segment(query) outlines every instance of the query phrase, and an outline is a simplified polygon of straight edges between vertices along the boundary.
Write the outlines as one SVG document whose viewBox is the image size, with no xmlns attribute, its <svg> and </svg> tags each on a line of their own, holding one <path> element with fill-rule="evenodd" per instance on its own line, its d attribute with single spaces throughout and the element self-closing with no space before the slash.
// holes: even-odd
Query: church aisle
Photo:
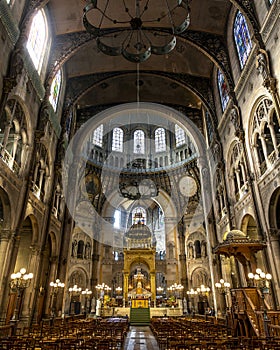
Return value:
<svg viewBox="0 0 280 350">
<path fill-rule="evenodd" d="M 156 340 L 149 327 L 147 326 L 131 326 L 127 335 L 126 342 L 125 340 L 124 350 L 159 350 L 159 348 Z"/>
</svg>

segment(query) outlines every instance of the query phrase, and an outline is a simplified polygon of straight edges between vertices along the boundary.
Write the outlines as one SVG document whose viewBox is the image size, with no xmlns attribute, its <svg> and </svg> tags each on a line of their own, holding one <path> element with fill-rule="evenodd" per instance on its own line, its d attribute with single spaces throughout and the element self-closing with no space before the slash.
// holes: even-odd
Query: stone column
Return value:
<svg viewBox="0 0 280 350">
<path fill-rule="evenodd" d="M 264 155 L 267 166 L 270 164 L 269 157 L 268 159 L 267 147 L 264 137 L 264 135 L 260 135 L 260 138 L 261 142 Z"/>
<path fill-rule="evenodd" d="M 2 268 L 2 270 L 4 266 L 6 266 L 7 261 L 7 257 L 9 242 L 11 238 L 11 231 L 8 229 L 1 229 L 0 232 L 0 259 Z M 2 286 L 3 280 L 4 277 L 2 273 L 0 275 L 0 286 Z M 5 285 L 7 281 L 4 281 Z M 2 291 L 3 289 L 4 288 L 0 288 Z"/>
<path fill-rule="evenodd" d="M 154 305 L 156 305 L 156 285 L 155 276 L 155 272 L 150 272 L 151 289 L 151 293 L 152 293 L 151 299 L 154 301 Z"/>
<path fill-rule="evenodd" d="M 200 171 L 201 187 L 201 193 L 203 205 L 205 227 L 206 231 L 207 253 L 209 260 L 209 273 L 211 277 L 211 288 L 213 295 L 213 300 L 215 312 L 217 316 L 217 301 L 215 283 L 215 279 L 214 270 L 212 262 L 213 260 L 212 243 L 210 237 L 214 236 L 212 235 L 209 217 L 209 213 L 211 212 L 212 205 L 212 201 L 211 186 L 209 181 L 210 177 L 209 174 L 209 170 L 206 159 L 203 157 L 198 158 L 198 166 Z"/>
<path fill-rule="evenodd" d="M 124 272 L 123 275 L 124 280 L 123 281 L 123 295 L 125 300 L 127 301 L 128 297 L 128 280 L 129 274 L 128 272 Z"/>
<path fill-rule="evenodd" d="M 8 121 L 5 127 L 3 139 L 1 152 L 1 156 L 4 156 L 5 151 L 7 144 L 10 131 L 10 130 L 12 126 L 12 122 L 10 119 L 9 123 Z"/>
<path fill-rule="evenodd" d="M 185 226 L 186 228 L 185 222 L 185 218 L 182 218 L 178 225 L 178 229 L 179 247 L 179 253 L 180 273 L 180 279 L 179 283 L 181 283 L 184 287 L 184 289 L 182 294 L 183 296 L 188 288 L 187 273 L 186 255 L 185 246 Z"/>
<path fill-rule="evenodd" d="M 268 124 L 268 127 L 270 131 L 273 144 L 275 152 L 275 158 L 278 159 L 279 153 L 278 147 L 278 143 L 275 132 L 274 128 L 272 124 Z"/>
</svg>

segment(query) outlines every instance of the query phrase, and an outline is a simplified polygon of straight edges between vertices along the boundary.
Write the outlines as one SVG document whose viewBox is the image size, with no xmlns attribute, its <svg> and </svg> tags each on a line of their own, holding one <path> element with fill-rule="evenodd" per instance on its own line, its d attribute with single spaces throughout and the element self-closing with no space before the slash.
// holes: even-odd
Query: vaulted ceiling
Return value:
<svg viewBox="0 0 280 350">
<path fill-rule="evenodd" d="M 103 106 L 136 101 L 138 95 L 141 102 L 150 102 L 194 108 L 200 110 L 203 103 L 209 106 L 212 112 L 215 108 L 211 88 L 211 76 L 215 64 L 222 69 L 231 85 L 230 67 L 226 45 L 226 33 L 229 14 L 234 1 L 224 0 L 190 0 L 190 26 L 185 32 L 177 37 L 177 43 L 175 49 L 168 54 L 162 55 L 153 55 L 146 61 L 138 65 L 128 61 L 121 56 L 112 57 L 100 52 L 92 35 L 86 32 L 83 23 L 83 9 L 88 1 L 76 0 L 50 0 L 48 4 L 49 16 L 55 38 L 53 49 L 53 68 L 57 63 L 64 64 L 67 80 L 67 100 L 76 101 L 80 109 L 91 106 Z M 153 11 L 158 9 L 151 6 L 152 1 L 147 1 L 148 5 Z M 139 80 L 139 92 L 137 92 L 137 76 Z M 124 3 L 134 3 L 135 1 L 128 0 Z M 118 10 L 123 12 L 123 6 Z"/>
</svg>

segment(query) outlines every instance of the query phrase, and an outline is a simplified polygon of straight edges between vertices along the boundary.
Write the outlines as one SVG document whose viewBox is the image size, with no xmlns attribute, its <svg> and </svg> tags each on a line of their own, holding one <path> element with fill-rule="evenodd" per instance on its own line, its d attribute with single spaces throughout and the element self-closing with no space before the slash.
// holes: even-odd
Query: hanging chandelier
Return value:
<svg viewBox="0 0 280 350">
<path fill-rule="evenodd" d="M 126 179 L 127 180 L 122 180 L 119 185 L 119 192 L 122 197 L 132 200 L 149 199 L 153 198 L 158 196 L 159 190 L 157 185 L 152 179 L 146 178 L 148 179 L 141 179 L 143 180 L 136 179 L 132 180 Z"/>
<path fill-rule="evenodd" d="M 126 59 L 131 62 L 140 63 L 146 61 L 152 54 L 163 55 L 172 51 L 176 45 L 176 35 L 183 33 L 188 27 L 190 23 L 190 13 L 189 4 L 190 0 L 89 0 L 84 9 L 83 21 L 85 29 L 95 37 L 99 50 L 105 54 L 112 56 L 122 55 Z"/>
</svg>

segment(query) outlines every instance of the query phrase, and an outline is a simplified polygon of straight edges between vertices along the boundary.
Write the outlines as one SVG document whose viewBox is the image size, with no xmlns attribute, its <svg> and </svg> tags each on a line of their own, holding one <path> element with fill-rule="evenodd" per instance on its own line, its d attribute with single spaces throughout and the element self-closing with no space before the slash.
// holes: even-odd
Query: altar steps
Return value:
<svg viewBox="0 0 280 350">
<path fill-rule="evenodd" d="M 130 311 L 130 323 L 131 325 L 140 326 L 149 326 L 150 324 L 150 308 L 131 308 Z"/>
</svg>

